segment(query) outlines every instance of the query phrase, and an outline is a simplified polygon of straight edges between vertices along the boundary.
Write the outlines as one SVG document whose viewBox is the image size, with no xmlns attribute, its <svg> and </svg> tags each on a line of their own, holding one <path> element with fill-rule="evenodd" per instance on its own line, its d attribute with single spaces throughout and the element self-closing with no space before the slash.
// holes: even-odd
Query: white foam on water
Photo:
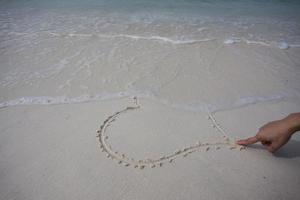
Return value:
<svg viewBox="0 0 300 200">
<path fill-rule="evenodd" d="M 239 38 L 228 38 L 230 39 L 226 39 L 224 42 L 224 44 L 233 44 L 237 43 L 241 41 Z"/>
<path fill-rule="evenodd" d="M 254 104 L 266 102 L 279 101 L 284 100 L 290 98 L 300 98 L 300 94 L 296 91 L 283 92 L 279 92 L 278 94 L 266 96 L 251 96 L 241 97 L 229 103 L 225 104 L 216 104 L 201 102 L 190 104 L 180 104 L 172 102 L 170 100 L 160 97 L 156 94 L 152 92 L 148 91 L 136 91 L 133 90 L 129 91 L 124 91 L 113 93 L 109 93 L 105 92 L 94 95 L 90 95 L 88 94 L 75 97 L 59 96 L 33 96 L 23 97 L 7 101 L 0 103 L 0 109 L 8 107 L 20 106 L 43 105 L 50 105 L 73 104 L 84 103 L 91 102 L 109 100 L 114 100 L 134 96 L 140 98 L 151 100 L 155 102 L 172 108 L 186 111 L 191 112 L 215 112 L 243 107 Z"/>
<path fill-rule="evenodd" d="M 257 45 L 270 47 L 272 42 L 257 41 L 247 40 L 245 40 L 246 44 L 253 45 Z"/>
<path fill-rule="evenodd" d="M 110 39 L 117 38 L 126 38 L 136 40 L 151 40 L 168 43 L 175 44 L 191 44 L 211 41 L 216 39 L 214 38 L 207 38 L 196 40 L 178 40 L 166 37 L 158 36 L 153 35 L 153 36 L 132 35 L 128 34 L 110 34 L 112 35 L 106 34 L 90 34 L 72 33 L 62 34 L 50 32 L 49 34 L 50 34 L 54 36 L 60 36 L 79 37 L 91 37 L 110 38 Z"/>
<path fill-rule="evenodd" d="M 69 104 L 84 103 L 88 102 L 99 101 L 117 99 L 132 96 L 140 96 L 145 98 L 153 96 L 153 94 L 145 92 L 145 93 L 133 91 L 134 92 L 125 91 L 124 92 L 110 93 L 103 92 L 103 93 L 92 95 L 87 94 L 75 97 L 59 96 L 31 96 L 23 97 L 15 99 L 0 103 L 0 109 L 2 108 L 15 106 L 26 105 L 50 105 Z"/>
<path fill-rule="evenodd" d="M 221 40 L 223 40 L 220 38 L 214 38 L 192 39 L 184 39 L 186 40 L 179 39 L 175 39 L 167 37 L 163 37 L 158 35 L 152 35 L 148 36 L 129 34 L 98 34 L 76 33 L 58 33 L 45 31 L 44 33 L 57 37 L 95 37 L 112 39 L 119 38 L 123 38 L 135 40 L 149 40 L 167 43 L 178 45 L 192 44 L 212 41 Z M 280 49 L 285 50 L 291 48 L 299 48 L 300 46 L 299 44 L 289 44 L 286 42 L 263 41 L 247 40 L 249 39 L 233 37 L 235 38 L 229 38 L 224 40 L 223 43 L 226 45 L 232 45 L 243 42 L 244 43 L 250 45 L 257 45 L 269 47 L 276 47 Z M 22 35 L 23 36 L 27 34 L 30 35 L 34 33 L 9 32 L 11 33 L 9 34 L 14 34 L 18 36 Z"/>
<path fill-rule="evenodd" d="M 300 45 L 296 44 L 289 44 L 286 42 L 282 42 L 264 41 L 259 41 L 249 40 L 242 38 L 231 38 L 224 40 L 224 42 L 223 43 L 227 45 L 232 45 L 237 43 L 241 43 L 242 42 L 249 45 L 257 45 L 269 47 L 276 47 L 280 49 L 284 50 L 288 49 L 292 47 L 295 48 L 299 48 L 300 46 Z"/>
<path fill-rule="evenodd" d="M 289 44 L 285 42 L 282 42 L 278 43 L 278 48 L 281 49 L 288 49 L 289 48 Z"/>
</svg>

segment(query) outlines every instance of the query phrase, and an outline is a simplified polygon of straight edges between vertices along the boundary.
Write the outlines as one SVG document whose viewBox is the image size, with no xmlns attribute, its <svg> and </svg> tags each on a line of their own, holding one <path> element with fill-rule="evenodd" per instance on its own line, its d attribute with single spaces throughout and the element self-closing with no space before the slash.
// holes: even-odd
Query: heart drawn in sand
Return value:
<svg viewBox="0 0 300 200">
<path fill-rule="evenodd" d="M 217 150 L 221 148 L 221 146 L 226 146 L 232 149 L 238 149 L 243 150 L 245 147 L 238 145 L 231 139 L 230 139 L 222 128 L 217 122 L 212 113 L 208 113 L 207 118 L 218 133 L 222 135 L 222 140 L 217 142 L 203 143 L 199 141 L 195 144 L 174 151 L 173 153 L 167 154 L 157 158 L 150 158 L 137 160 L 133 158 L 128 157 L 125 153 L 121 153 L 113 150 L 111 146 L 107 142 L 108 137 L 106 134 L 107 127 L 117 120 L 119 116 L 127 112 L 133 112 L 141 107 L 138 102 L 137 97 L 134 97 L 134 106 L 127 107 L 122 110 L 116 112 L 112 115 L 106 118 L 101 125 L 99 130 L 97 130 L 97 137 L 99 138 L 100 146 L 102 152 L 106 153 L 107 158 L 110 158 L 117 161 L 118 164 L 121 164 L 127 167 L 132 165 L 134 168 L 143 169 L 147 166 L 151 168 L 158 167 L 162 167 L 166 163 L 172 163 L 176 159 L 182 156 L 185 157 L 190 154 L 197 151 L 201 148 L 205 148 L 205 151 L 208 151 L 214 148 Z"/>
</svg>

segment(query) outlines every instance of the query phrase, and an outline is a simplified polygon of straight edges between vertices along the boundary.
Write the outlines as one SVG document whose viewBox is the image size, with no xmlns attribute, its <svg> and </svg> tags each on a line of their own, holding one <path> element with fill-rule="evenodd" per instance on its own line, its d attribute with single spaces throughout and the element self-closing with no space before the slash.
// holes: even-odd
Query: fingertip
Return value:
<svg viewBox="0 0 300 200">
<path fill-rule="evenodd" d="M 249 138 L 245 140 L 244 139 L 244 144 L 247 145 L 253 144 L 259 141 L 257 137 L 255 136 Z"/>
<path fill-rule="evenodd" d="M 237 146 L 238 145 L 242 145 L 244 146 L 248 145 L 247 140 L 238 140 L 240 141 L 236 141 Z"/>
<path fill-rule="evenodd" d="M 245 139 L 236 141 L 236 144 L 241 145 L 250 145 L 255 143 L 259 141 L 259 139 L 255 136 Z"/>
<path fill-rule="evenodd" d="M 236 142 L 235 140 L 235 143 L 240 145 L 242 141 L 241 140 L 237 140 Z"/>
</svg>

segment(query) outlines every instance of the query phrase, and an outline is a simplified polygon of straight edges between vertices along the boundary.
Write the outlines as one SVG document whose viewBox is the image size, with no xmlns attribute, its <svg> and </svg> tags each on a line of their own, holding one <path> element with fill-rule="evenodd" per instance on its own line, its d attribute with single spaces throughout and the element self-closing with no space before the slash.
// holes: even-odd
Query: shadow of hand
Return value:
<svg viewBox="0 0 300 200">
<path fill-rule="evenodd" d="M 277 157 L 290 158 L 300 157 L 300 141 L 292 140 L 292 138 L 289 142 L 276 152 L 273 154 Z"/>
</svg>

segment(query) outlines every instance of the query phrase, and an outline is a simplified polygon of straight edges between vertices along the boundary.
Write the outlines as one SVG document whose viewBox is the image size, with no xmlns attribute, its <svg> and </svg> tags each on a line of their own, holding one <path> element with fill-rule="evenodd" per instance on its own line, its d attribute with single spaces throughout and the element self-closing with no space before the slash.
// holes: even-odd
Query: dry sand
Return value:
<svg viewBox="0 0 300 200">
<path fill-rule="evenodd" d="M 108 159 L 101 151 L 95 130 L 112 112 L 122 109 L 130 103 L 127 99 L 80 104 L 47 106 L 23 106 L 6 108 L 1 110 L 1 199 L 150 199 L 294 199 L 298 195 L 299 177 L 299 137 L 293 138 L 290 143 L 274 156 L 257 146 L 240 151 L 223 146 L 218 150 L 213 148 L 206 152 L 205 149 L 200 149 L 186 157 L 182 156 L 171 163 L 165 161 L 163 166 L 152 168 L 148 165 L 143 170 L 122 166 L 115 160 Z M 205 118 L 200 114 L 184 113 L 164 110 L 163 115 L 170 115 L 171 119 L 165 118 L 166 123 L 158 121 L 159 115 L 153 115 L 153 110 L 149 117 L 147 110 L 152 107 L 156 107 L 156 114 L 159 114 L 160 106 L 152 103 L 145 105 L 146 113 L 140 113 L 140 118 L 129 117 L 135 121 L 123 119 L 117 127 L 111 126 L 110 136 L 107 141 L 112 147 L 129 156 L 138 159 L 143 159 L 147 157 L 155 157 L 170 153 L 179 148 L 192 144 L 199 140 L 203 141 L 203 136 L 208 136 L 209 125 L 205 123 Z M 246 108 L 216 113 L 216 116 L 232 137 L 245 137 L 251 135 L 261 123 L 281 117 L 288 112 L 300 107 L 296 104 L 282 102 L 269 104 L 253 105 Z M 148 119 L 147 124 L 143 119 Z M 159 122 L 159 126 L 154 126 Z"/>
</svg>

